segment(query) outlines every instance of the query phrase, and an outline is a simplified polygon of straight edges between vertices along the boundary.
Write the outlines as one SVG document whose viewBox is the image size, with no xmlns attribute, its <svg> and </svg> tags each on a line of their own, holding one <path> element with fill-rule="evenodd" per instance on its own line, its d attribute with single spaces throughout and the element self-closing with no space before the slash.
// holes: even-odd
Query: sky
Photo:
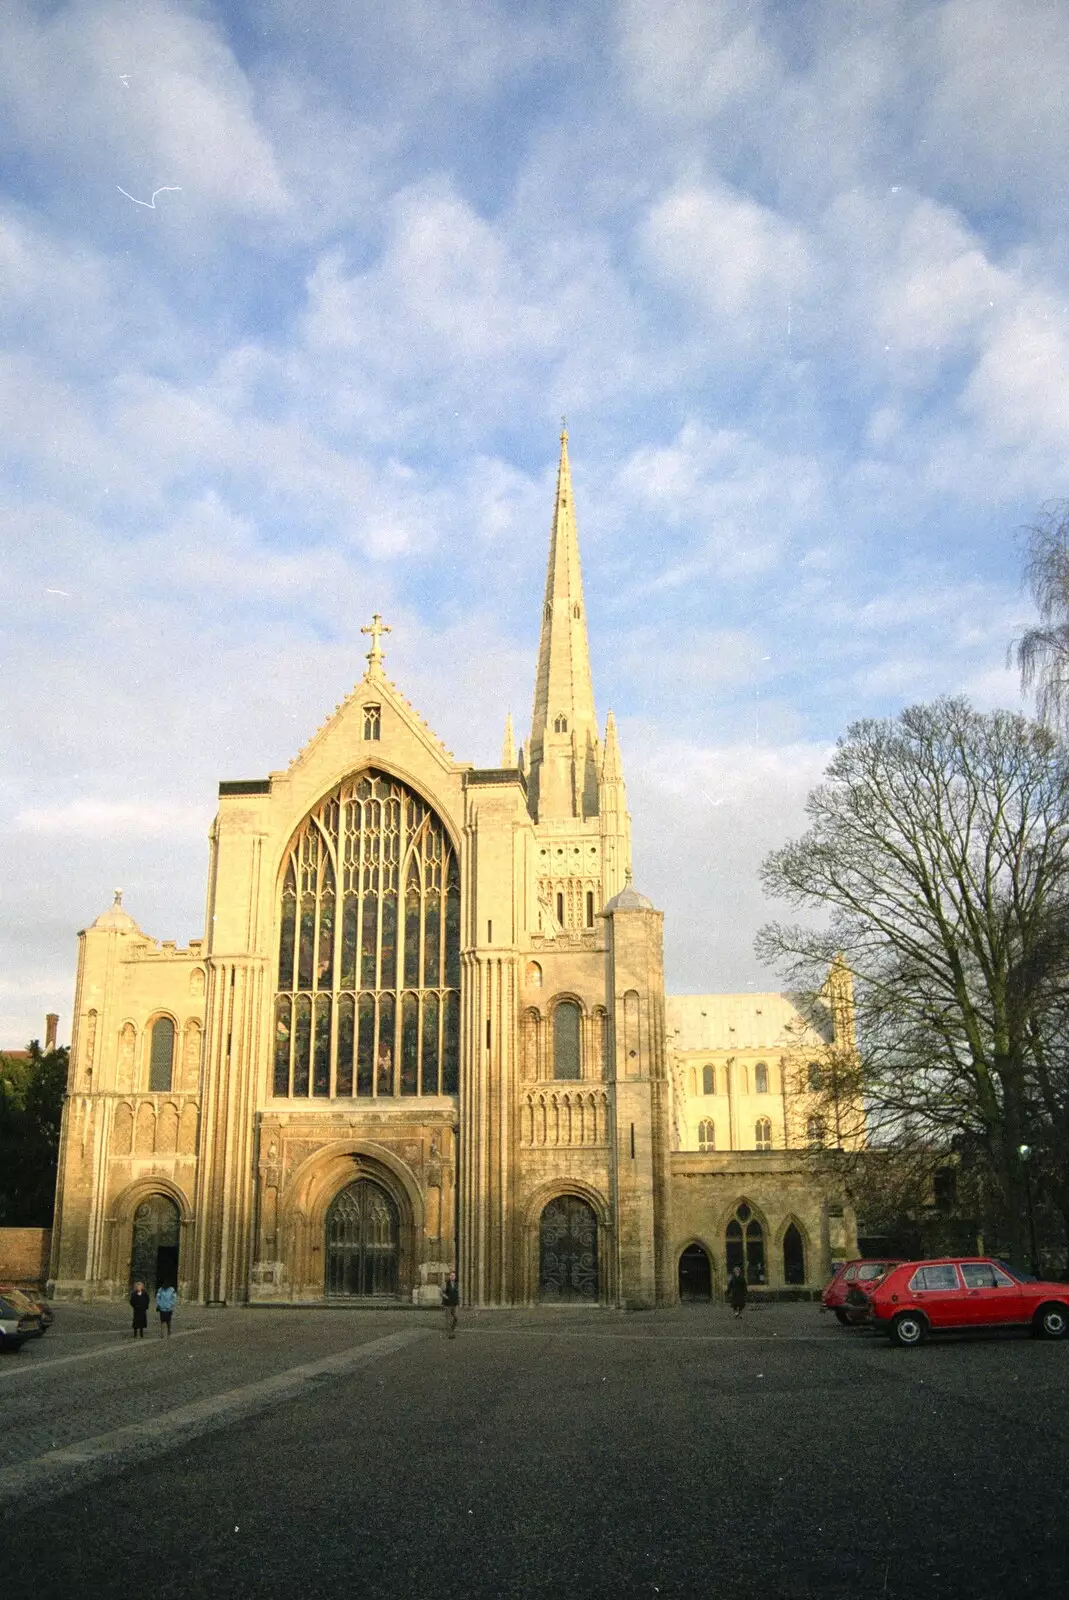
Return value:
<svg viewBox="0 0 1069 1600">
<path fill-rule="evenodd" d="M 6 0 L 0 71 L 0 821 L 7 864 L 0 924 L 0 1045 L 24 1045 L 54 1009 L 69 1040 L 78 931 L 110 904 L 115 886 L 147 934 L 184 942 L 203 933 L 207 840 L 219 781 L 283 769 L 362 674 L 372 611 L 391 624 L 385 670 L 461 761 L 496 764 L 507 711 L 528 730 L 561 417 L 567 416 L 598 712 L 616 711 L 633 822 L 635 883 L 664 911 L 667 981 L 672 993 L 776 988 L 751 949 L 756 928 L 785 909 L 763 899 L 756 873 L 766 851 L 804 829 L 804 801 L 849 722 L 955 692 L 984 708 L 1022 703 L 1006 649 L 1034 616 L 1021 582 L 1020 529 L 1069 489 L 1068 31 L 1060 0 L 788 0 L 394 0 L 388 8 L 359 1 Z"/>
</svg>

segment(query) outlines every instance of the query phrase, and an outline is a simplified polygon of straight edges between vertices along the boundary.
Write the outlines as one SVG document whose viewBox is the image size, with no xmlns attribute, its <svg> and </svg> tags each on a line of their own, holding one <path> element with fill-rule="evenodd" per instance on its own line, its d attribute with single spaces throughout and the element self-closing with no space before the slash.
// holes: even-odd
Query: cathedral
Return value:
<svg viewBox="0 0 1069 1600">
<path fill-rule="evenodd" d="M 828 1129 L 820 1077 L 831 1054 L 853 1048 L 849 973 L 832 969 L 826 1027 L 804 1019 L 783 994 L 665 996 L 661 914 L 633 884 L 625 773 L 613 717 L 597 722 L 566 434 L 562 435 L 530 732 L 517 753 L 509 725 L 499 766 L 484 769 L 454 758 L 386 674 L 382 618 L 371 620 L 365 676 L 285 770 L 221 783 L 209 844 L 205 936 L 184 948 L 145 935 L 120 898 L 80 935 L 69 1084 L 62 1131 L 50 1278 L 56 1298 L 125 1299 L 132 1279 L 176 1284 L 183 1300 L 204 1303 L 434 1303 L 453 1268 L 468 1306 L 574 1302 L 635 1309 L 719 1295 L 734 1264 L 769 1292 L 814 1289 L 857 1244 L 854 1215 L 812 1150 L 843 1140 Z"/>
</svg>

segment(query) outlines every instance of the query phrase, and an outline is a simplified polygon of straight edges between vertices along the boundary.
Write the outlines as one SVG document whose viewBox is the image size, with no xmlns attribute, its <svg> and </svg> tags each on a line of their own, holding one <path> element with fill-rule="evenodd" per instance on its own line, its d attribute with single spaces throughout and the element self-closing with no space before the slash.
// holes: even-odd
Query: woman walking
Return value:
<svg viewBox="0 0 1069 1600">
<path fill-rule="evenodd" d="M 741 1319 L 746 1304 L 748 1291 L 747 1285 L 741 1266 L 735 1266 L 731 1272 L 727 1286 L 726 1297 L 736 1319 Z"/>
</svg>

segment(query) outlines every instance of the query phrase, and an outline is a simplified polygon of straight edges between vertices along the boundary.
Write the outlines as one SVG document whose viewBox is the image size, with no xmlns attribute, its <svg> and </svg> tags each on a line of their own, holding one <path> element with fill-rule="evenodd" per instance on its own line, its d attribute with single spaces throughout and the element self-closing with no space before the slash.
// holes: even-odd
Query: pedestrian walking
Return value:
<svg viewBox="0 0 1069 1600">
<path fill-rule="evenodd" d="M 147 1326 L 147 1320 L 150 1303 L 150 1298 L 143 1281 L 137 1279 L 128 1301 L 133 1311 L 133 1335 L 135 1339 L 144 1337 Z"/>
<path fill-rule="evenodd" d="M 449 1339 L 455 1339 L 458 1325 L 458 1311 L 460 1300 L 456 1277 L 456 1273 L 451 1271 L 446 1282 L 441 1291 L 441 1303 L 444 1310 Z"/>
<path fill-rule="evenodd" d="M 727 1286 L 726 1297 L 736 1319 L 741 1319 L 746 1304 L 748 1292 L 746 1280 L 741 1267 L 736 1265 L 731 1272 Z"/>
<path fill-rule="evenodd" d="M 160 1338 L 164 1336 L 165 1328 L 167 1337 L 171 1337 L 171 1321 L 177 1299 L 177 1294 L 175 1288 L 171 1286 L 158 1288 L 156 1293 L 155 1302 L 160 1321 Z"/>
</svg>

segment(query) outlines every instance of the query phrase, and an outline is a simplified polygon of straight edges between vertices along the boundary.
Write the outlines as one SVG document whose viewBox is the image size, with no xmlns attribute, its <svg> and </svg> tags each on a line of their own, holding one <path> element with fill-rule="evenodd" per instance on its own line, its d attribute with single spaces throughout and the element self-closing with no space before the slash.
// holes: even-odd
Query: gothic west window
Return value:
<svg viewBox="0 0 1069 1600">
<path fill-rule="evenodd" d="M 765 1280 L 765 1256 L 764 1231 L 760 1222 L 753 1214 L 748 1202 L 741 1201 L 726 1228 L 726 1265 L 729 1276 L 735 1266 L 742 1267 L 747 1284 L 763 1284 Z"/>
<path fill-rule="evenodd" d="M 169 1092 L 172 1087 L 175 1035 L 175 1024 L 169 1017 L 160 1017 L 153 1023 L 151 1034 L 149 1073 L 149 1092 Z"/>
<path fill-rule="evenodd" d="M 758 1119 L 755 1124 L 755 1149 L 759 1151 L 768 1151 L 772 1149 L 772 1143 L 771 1122 L 769 1118 L 763 1117 Z"/>
<path fill-rule="evenodd" d="M 699 1123 L 698 1134 L 698 1146 L 700 1152 L 708 1152 L 715 1151 L 715 1125 L 712 1119 L 704 1119 Z"/>
<path fill-rule="evenodd" d="M 578 1080 L 581 1076 L 580 1034 L 581 1028 L 581 1015 L 579 1006 L 573 1001 L 563 1000 L 555 1007 L 553 1017 L 553 1075 L 556 1080 Z"/>
<path fill-rule="evenodd" d="M 397 780 L 373 769 L 344 781 L 307 816 L 290 844 L 282 876 L 273 1081 L 275 1095 L 385 1098 L 457 1093 L 459 1075 L 460 892 L 458 862 L 443 823 L 425 801 Z"/>
<path fill-rule="evenodd" d="M 559 734 L 568 732 L 568 721 L 565 715 L 562 713 L 557 715 L 554 722 L 554 732 Z"/>
<path fill-rule="evenodd" d="M 364 727 L 363 736 L 365 741 L 379 741 L 381 731 L 381 706 L 373 704 L 363 706 Z"/>
</svg>

